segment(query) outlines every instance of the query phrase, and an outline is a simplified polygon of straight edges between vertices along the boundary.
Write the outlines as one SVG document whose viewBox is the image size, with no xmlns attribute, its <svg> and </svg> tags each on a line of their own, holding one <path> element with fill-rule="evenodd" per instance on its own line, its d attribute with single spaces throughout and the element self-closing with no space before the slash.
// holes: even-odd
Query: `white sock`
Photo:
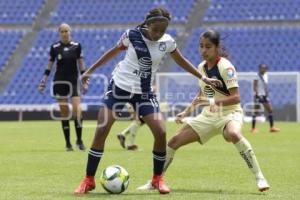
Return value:
<svg viewBox="0 0 300 200">
<path fill-rule="evenodd" d="M 176 150 L 171 148 L 172 147 L 167 146 L 166 153 L 166 160 L 164 166 L 163 172 L 165 173 L 171 163 L 172 163 Z"/>
<path fill-rule="evenodd" d="M 124 136 L 127 136 L 130 130 L 131 125 L 130 125 L 125 129 L 120 133 L 120 134 Z"/>
<path fill-rule="evenodd" d="M 140 127 L 141 125 L 141 123 L 136 120 L 134 120 L 130 125 L 128 128 L 129 128 L 128 135 L 127 133 L 128 137 L 128 146 L 131 146 L 135 144 L 135 140 L 137 131 Z"/>
<path fill-rule="evenodd" d="M 246 138 L 242 138 L 240 141 L 235 144 L 234 144 L 237 149 L 242 157 L 245 161 L 251 171 L 256 177 L 257 178 L 264 178 L 264 177 L 261 171 L 259 164 L 253 151 L 251 145 L 247 140 Z"/>
</svg>

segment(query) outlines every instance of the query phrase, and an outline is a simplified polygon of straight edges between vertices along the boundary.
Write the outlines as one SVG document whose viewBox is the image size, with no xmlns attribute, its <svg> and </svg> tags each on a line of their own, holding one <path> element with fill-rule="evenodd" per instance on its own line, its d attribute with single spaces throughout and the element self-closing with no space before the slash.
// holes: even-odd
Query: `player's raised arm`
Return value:
<svg viewBox="0 0 300 200">
<path fill-rule="evenodd" d="M 174 61 L 186 71 L 192 74 L 202 80 L 207 84 L 217 86 L 222 85 L 222 84 L 219 80 L 215 79 L 212 79 L 202 75 L 196 68 L 192 63 L 183 56 L 178 48 L 176 48 L 172 53 L 171 51 L 171 56 Z"/>
</svg>

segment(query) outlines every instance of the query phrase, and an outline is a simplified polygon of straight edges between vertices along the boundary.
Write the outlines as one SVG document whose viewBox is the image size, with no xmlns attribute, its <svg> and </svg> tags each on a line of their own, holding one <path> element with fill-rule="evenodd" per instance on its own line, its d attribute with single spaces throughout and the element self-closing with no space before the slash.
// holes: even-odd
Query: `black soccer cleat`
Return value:
<svg viewBox="0 0 300 200">
<path fill-rule="evenodd" d="M 77 148 L 81 151 L 85 151 L 85 147 L 82 141 L 77 141 L 76 144 Z"/>
<path fill-rule="evenodd" d="M 71 144 L 67 144 L 66 147 L 66 151 L 74 151 L 72 145 Z"/>
</svg>

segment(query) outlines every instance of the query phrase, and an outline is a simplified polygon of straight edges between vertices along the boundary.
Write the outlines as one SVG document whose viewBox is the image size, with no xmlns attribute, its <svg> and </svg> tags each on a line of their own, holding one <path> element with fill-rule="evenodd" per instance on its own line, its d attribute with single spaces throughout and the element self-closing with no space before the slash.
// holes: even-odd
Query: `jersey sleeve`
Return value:
<svg viewBox="0 0 300 200">
<path fill-rule="evenodd" d="M 118 49 L 125 50 L 128 48 L 130 42 L 129 37 L 129 30 L 127 30 L 127 31 L 123 33 L 117 44 L 117 46 L 120 48 Z"/>
<path fill-rule="evenodd" d="M 177 44 L 175 40 L 173 40 L 175 39 L 170 36 L 170 39 L 168 43 L 168 47 L 167 52 L 171 53 L 172 52 L 176 50 L 177 46 Z"/>
<path fill-rule="evenodd" d="M 227 89 L 240 87 L 238 85 L 237 73 L 234 66 L 227 60 L 226 60 L 222 62 L 220 67 L 221 67 L 222 70 L 221 75 L 223 79 Z"/>
<path fill-rule="evenodd" d="M 78 59 L 79 59 L 83 58 L 82 49 L 80 42 L 77 49 L 77 53 L 76 51 L 77 55 L 76 54 L 77 58 Z"/>
<path fill-rule="evenodd" d="M 50 50 L 49 57 L 49 61 L 54 62 L 55 61 L 55 57 L 56 57 L 53 45 L 51 45 Z"/>
</svg>

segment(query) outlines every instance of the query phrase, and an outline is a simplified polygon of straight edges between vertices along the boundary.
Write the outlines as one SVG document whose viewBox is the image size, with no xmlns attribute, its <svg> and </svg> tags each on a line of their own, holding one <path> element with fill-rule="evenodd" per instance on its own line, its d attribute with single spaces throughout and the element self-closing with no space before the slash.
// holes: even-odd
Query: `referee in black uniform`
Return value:
<svg viewBox="0 0 300 200">
<path fill-rule="evenodd" d="M 59 26 L 60 41 L 57 42 L 51 45 L 49 62 L 38 88 L 40 92 L 43 92 L 46 86 L 46 82 L 51 71 L 53 65 L 56 60 L 57 67 L 56 71 L 54 76 L 52 92 L 59 104 L 62 121 L 62 127 L 66 143 L 66 151 L 73 151 L 72 145 L 70 141 L 70 132 L 69 119 L 73 116 L 77 138 L 76 144 L 79 150 L 85 151 L 85 147 L 82 141 L 82 116 L 80 106 L 80 85 L 78 68 L 77 64 L 78 62 L 80 73 L 83 74 L 85 69 L 81 49 L 80 43 L 72 41 L 70 33 L 72 28 L 67 24 L 64 23 Z M 73 109 L 72 116 L 69 110 L 69 99 L 71 99 Z M 87 85 L 83 85 L 83 89 L 87 89 Z"/>
</svg>

